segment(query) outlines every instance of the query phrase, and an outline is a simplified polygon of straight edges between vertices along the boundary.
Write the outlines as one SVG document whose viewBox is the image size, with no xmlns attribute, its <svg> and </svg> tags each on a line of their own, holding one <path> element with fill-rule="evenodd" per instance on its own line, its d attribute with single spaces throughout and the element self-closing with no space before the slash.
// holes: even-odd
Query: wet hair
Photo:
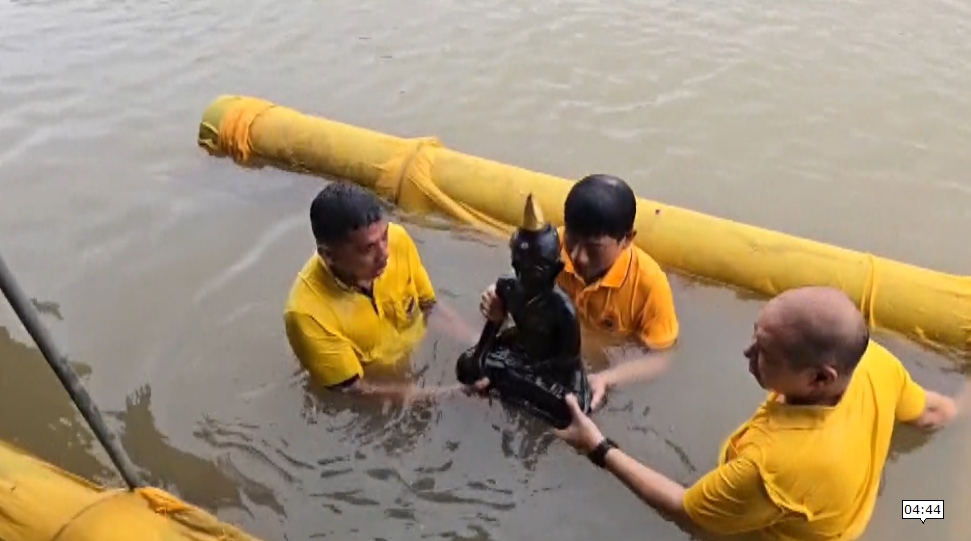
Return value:
<svg viewBox="0 0 971 541">
<path fill-rule="evenodd" d="M 344 241 L 351 232 L 378 222 L 384 217 L 384 209 L 377 197 L 370 192 L 356 185 L 344 182 L 335 181 L 321 190 L 313 200 L 310 207 L 310 221 L 313 234 L 317 244 L 331 244 Z"/>
<path fill-rule="evenodd" d="M 564 219 L 566 228 L 572 235 L 591 238 L 607 236 L 620 241 L 633 230 L 636 213 L 636 198 L 634 192 L 626 182 L 619 178 L 604 174 L 594 174 L 585 177 L 574 184 L 566 199 L 564 209 Z"/>
</svg>

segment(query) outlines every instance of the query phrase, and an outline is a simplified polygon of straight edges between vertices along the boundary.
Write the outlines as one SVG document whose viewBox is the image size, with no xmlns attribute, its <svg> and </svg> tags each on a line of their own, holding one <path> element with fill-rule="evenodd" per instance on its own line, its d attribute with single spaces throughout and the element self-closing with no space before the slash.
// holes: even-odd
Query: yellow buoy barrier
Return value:
<svg viewBox="0 0 971 541">
<path fill-rule="evenodd" d="M 563 205 L 572 181 L 456 152 L 442 146 L 436 138 L 401 138 L 305 114 L 254 97 L 220 96 L 204 111 L 197 142 L 215 155 L 230 155 L 239 164 L 271 163 L 288 168 L 351 181 L 370 189 L 407 211 L 441 213 L 459 222 L 481 230 L 505 235 L 518 225 L 527 193 L 533 193 L 544 214 L 557 225 L 562 225 Z M 852 297 L 873 327 L 897 332 L 928 346 L 968 351 L 971 347 L 971 281 L 967 277 L 951 275 L 883 258 L 872 254 L 853 251 L 639 198 L 636 243 L 667 269 L 767 296 L 800 286 L 819 285 L 838 287 Z"/>
<path fill-rule="evenodd" d="M 0 539 L 7 541 L 182 541 L 259 541 L 244 532 L 156 487 L 133 490 L 107 490 L 40 460 L 5 442 L 0 442 Z"/>
</svg>

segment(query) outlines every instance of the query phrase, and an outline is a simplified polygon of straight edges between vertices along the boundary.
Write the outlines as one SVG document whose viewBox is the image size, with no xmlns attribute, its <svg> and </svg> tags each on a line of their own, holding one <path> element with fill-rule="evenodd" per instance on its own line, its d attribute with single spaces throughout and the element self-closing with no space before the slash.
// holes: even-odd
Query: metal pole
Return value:
<svg viewBox="0 0 971 541">
<path fill-rule="evenodd" d="M 34 307 L 17 283 L 12 273 L 0 254 L 0 288 L 22 323 L 38 346 L 43 355 L 74 403 L 85 419 L 130 489 L 145 486 L 134 465 L 115 437 L 104 422 L 103 417 L 83 386 L 78 376 L 57 348 L 51 336 L 41 322 Z"/>
</svg>

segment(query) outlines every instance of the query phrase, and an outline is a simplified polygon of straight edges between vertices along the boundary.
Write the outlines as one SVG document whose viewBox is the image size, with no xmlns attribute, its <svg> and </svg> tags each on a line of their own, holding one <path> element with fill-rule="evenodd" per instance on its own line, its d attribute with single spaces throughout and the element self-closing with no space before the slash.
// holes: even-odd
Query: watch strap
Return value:
<svg viewBox="0 0 971 541">
<path fill-rule="evenodd" d="M 618 448 L 617 444 L 609 438 L 604 437 L 600 442 L 593 450 L 588 453 L 588 458 L 597 466 L 604 469 L 606 465 L 606 456 L 609 450 Z"/>
</svg>

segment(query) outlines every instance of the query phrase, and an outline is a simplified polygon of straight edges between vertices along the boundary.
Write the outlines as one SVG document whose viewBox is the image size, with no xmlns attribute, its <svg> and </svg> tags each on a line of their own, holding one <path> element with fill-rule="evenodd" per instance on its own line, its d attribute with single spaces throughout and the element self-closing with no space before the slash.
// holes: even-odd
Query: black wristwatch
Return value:
<svg viewBox="0 0 971 541">
<path fill-rule="evenodd" d="M 609 438 L 604 437 L 600 442 L 593 450 L 588 453 L 588 457 L 597 467 L 604 468 L 606 465 L 606 458 L 607 452 L 611 449 L 618 448 L 617 444 Z"/>
</svg>

